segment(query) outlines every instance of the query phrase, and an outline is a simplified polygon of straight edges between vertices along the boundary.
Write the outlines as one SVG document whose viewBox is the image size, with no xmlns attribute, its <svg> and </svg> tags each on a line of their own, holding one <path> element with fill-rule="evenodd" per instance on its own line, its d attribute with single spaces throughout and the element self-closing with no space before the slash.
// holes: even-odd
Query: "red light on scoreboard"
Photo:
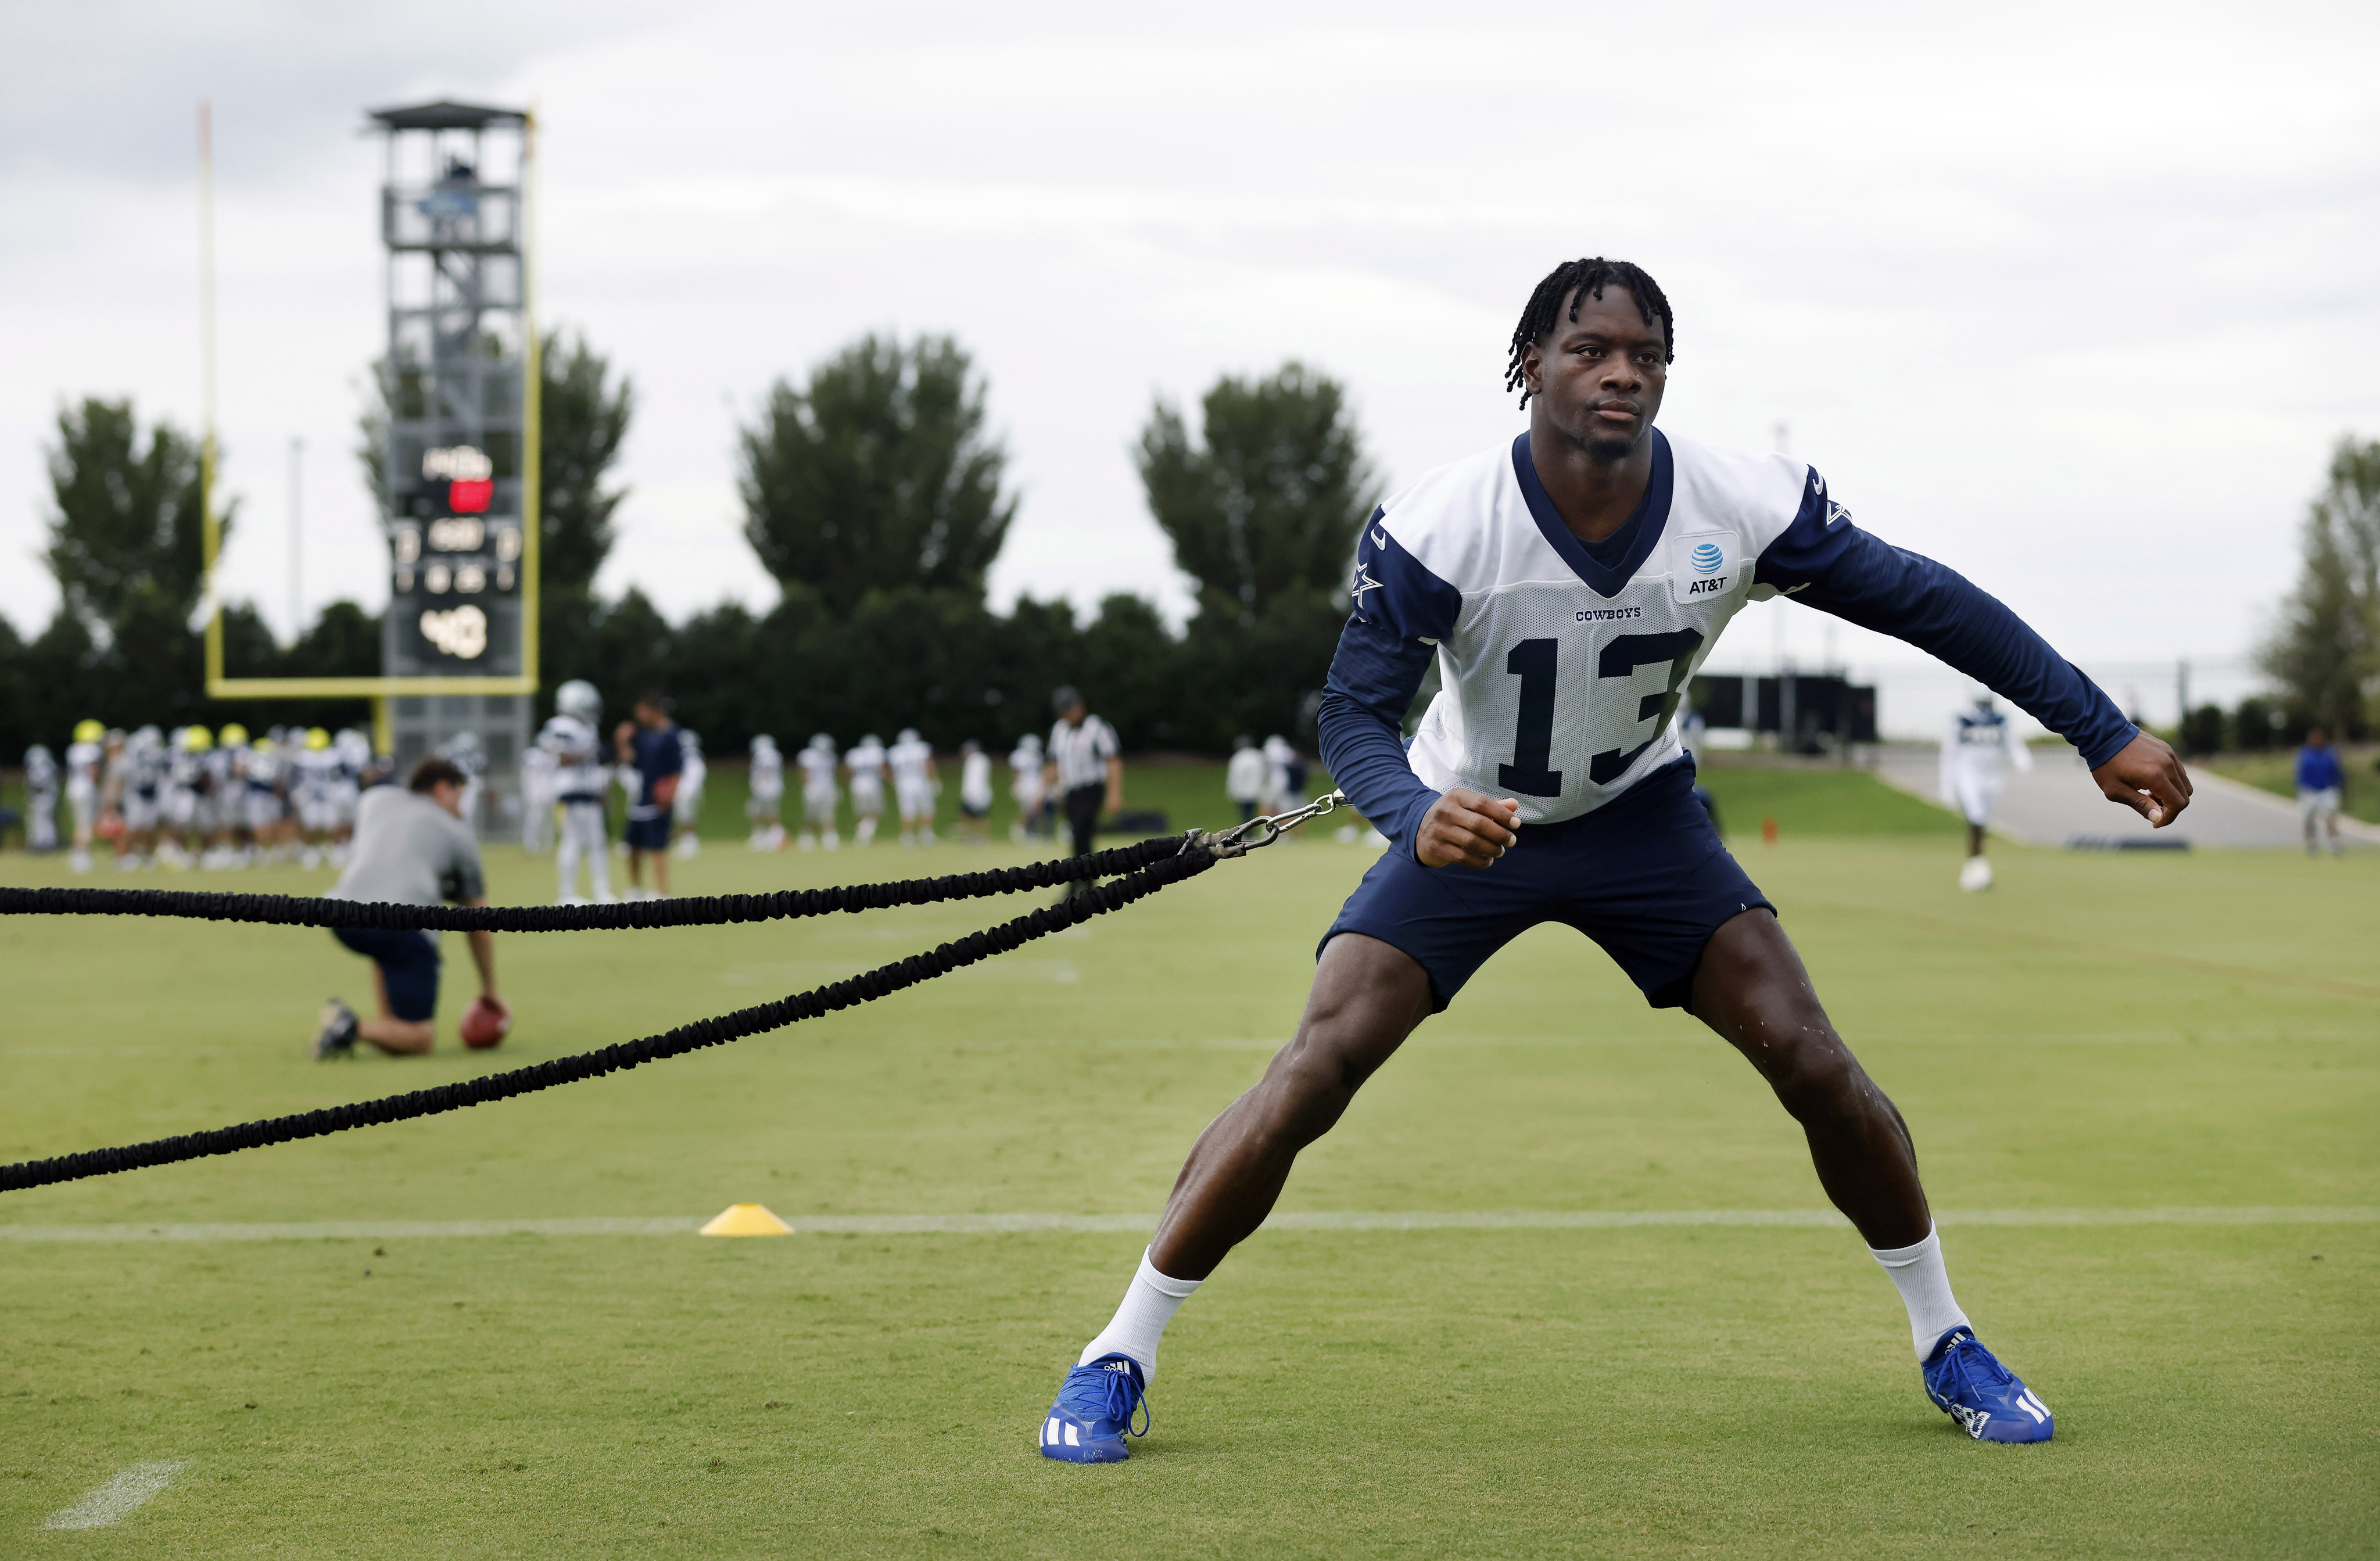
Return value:
<svg viewBox="0 0 2380 1561">
<path fill-rule="evenodd" d="M 486 513 L 492 500 L 493 483 L 492 478 L 474 480 L 456 479 L 451 482 L 449 490 L 449 506 L 453 513 L 459 514 Z"/>
</svg>

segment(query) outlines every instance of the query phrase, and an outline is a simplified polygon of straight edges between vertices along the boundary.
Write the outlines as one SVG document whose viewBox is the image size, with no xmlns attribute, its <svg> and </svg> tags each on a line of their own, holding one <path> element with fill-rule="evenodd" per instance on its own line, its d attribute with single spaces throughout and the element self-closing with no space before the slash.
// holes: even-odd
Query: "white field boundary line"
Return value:
<svg viewBox="0 0 2380 1561">
<path fill-rule="evenodd" d="M 76 1504 L 51 1515 L 42 1525 L 46 1530 L 83 1530 L 113 1526 L 163 1492 L 175 1475 L 187 1465 L 179 1460 L 134 1463 L 119 1470 L 113 1478 L 85 1494 Z"/>
<path fill-rule="evenodd" d="M 518 1236 L 683 1236 L 698 1232 L 701 1216 L 451 1221 L 373 1221 L 59 1226 L 0 1224 L 0 1240 L 67 1242 L 192 1242 L 438 1239 Z M 1587 1229 L 1725 1227 L 1849 1228 L 1842 1216 L 1829 1209 L 1723 1210 L 1548 1211 L 1281 1212 L 1266 1221 L 1267 1231 Z M 2297 1206 L 1990 1209 L 1936 1211 L 1944 1227 L 2280 1226 L 2380 1224 L 2380 1206 Z M 796 1234 L 849 1235 L 1148 1234 L 1157 1226 L 1155 1214 L 1072 1215 L 1024 1214 L 795 1216 L 788 1220 Z"/>
</svg>

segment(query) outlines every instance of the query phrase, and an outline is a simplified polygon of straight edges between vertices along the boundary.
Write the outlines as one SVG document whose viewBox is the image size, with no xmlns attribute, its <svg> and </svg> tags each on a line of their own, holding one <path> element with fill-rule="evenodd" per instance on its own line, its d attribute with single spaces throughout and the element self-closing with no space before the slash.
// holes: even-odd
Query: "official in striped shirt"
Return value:
<svg viewBox="0 0 2380 1561">
<path fill-rule="evenodd" d="M 1062 687 L 1053 696 L 1052 706 L 1058 718 L 1048 741 L 1045 785 L 1061 798 L 1072 836 L 1074 855 L 1088 854 L 1093 849 L 1098 822 L 1103 810 L 1111 814 L 1122 809 L 1123 770 L 1116 734 L 1107 723 L 1089 713 L 1081 695 L 1073 687 Z"/>
</svg>

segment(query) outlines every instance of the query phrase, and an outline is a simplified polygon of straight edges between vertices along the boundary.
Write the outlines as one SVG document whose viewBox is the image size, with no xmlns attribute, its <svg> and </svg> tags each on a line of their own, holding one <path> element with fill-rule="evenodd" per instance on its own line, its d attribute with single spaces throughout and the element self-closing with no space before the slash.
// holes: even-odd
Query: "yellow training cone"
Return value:
<svg viewBox="0 0 2380 1561">
<path fill-rule="evenodd" d="M 793 1233 L 793 1228 L 763 1205 L 757 1203 L 740 1203 L 732 1205 L 701 1228 L 699 1234 L 707 1236 L 739 1237 L 780 1236 Z"/>
</svg>

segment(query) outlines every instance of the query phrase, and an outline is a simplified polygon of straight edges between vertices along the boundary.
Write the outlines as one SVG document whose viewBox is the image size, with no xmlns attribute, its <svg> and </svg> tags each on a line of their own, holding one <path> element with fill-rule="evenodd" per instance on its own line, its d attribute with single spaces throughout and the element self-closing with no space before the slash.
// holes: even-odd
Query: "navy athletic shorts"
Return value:
<svg viewBox="0 0 2380 1561">
<path fill-rule="evenodd" d="M 669 847 L 673 817 L 665 810 L 651 817 L 629 817 L 625 826 L 625 841 L 632 849 L 651 852 L 664 851 Z"/>
<path fill-rule="evenodd" d="M 392 1016 L 407 1022 L 427 1022 L 435 1014 L 442 959 L 436 936 L 427 931 L 372 928 L 335 928 L 333 935 L 346 947 L 374 961 L 382 974 Z"/>
<path fill-rule="evenodd" d="M 1489 867 L 1423 867 L 1403 849 L 1391 849 L 1372 867 L 1321 940 L 1354 931 L 1386 942 L 1415 959 L 1429 975 L 1436 1007 L 1442 1011 L 1482 963 L 1522 932 L 1545 921 L 1567 924 L 1600 945 L 1657 1007 L 1688 1007 L 1692 979 L 1707 939 L 1723 923 L 1751 908 L 1774 909 L 1726 849 L 1694 794 L 1694 766 L 1683 759 L 1657 772 L 1603 807 L 1571 820 L 1519 828 L 1519 843 Z"/>
</svg>

